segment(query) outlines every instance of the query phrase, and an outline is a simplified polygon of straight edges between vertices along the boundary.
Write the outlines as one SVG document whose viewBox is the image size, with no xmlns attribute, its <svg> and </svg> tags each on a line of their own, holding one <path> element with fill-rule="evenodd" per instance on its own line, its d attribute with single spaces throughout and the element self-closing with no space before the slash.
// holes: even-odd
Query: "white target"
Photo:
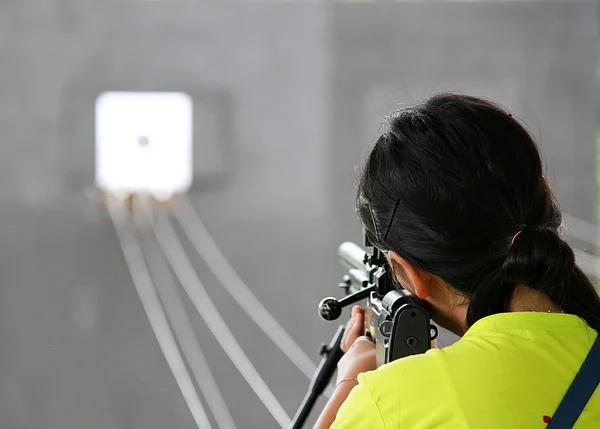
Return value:
<svg viewBox="0 0 600 429">
<path fill-rule="evenodd" d="M 193 119 L 191 98 L 186 93 L 170 92 L 106 92 L 99 95 L 96 101 L 96 185 L 104 192 L 117 194 L 148 193 L 160 198 L 187 191 L 192 184 L 193 172 Z"/>
</svg>

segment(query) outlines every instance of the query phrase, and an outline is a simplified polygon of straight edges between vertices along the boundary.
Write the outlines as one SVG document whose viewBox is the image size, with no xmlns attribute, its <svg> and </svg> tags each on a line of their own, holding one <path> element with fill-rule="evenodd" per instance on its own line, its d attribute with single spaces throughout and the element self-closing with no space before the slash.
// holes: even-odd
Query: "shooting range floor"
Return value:
<svg viewBox="0 0 600 429">
<path fill-rule="evenodd" d="M 194 422 L 159 347 L 133 284 L 108 214 L 82 197 L 40 207 L 7 204 L 0 211 L 3 222 L 0 265 L 5 277 L 0 304 L 0 341 L 4 348 L 0 356 L 0 411 L 4 427 L 17 429 L 38 427 L 62 429 L 163 428 L 195 428 Z M 332 274 L 337 243 L 322 246 L 324 234 L 307 236 L 303 227 L 291 232 L 267 220 L 245 223 L 219 216 L 219 206 L 215 208 L 207 224 L 217 224 L 214 236 L 243 278 L 274 315 L 311 356 L 315 356 L 320 342 L 329 340 L 336 326 L 317 319 L 316 305 L 322 296 L 334 293 L 338 275 Z M 293 414 L 307 387 L 308 381 L 249 320 L 214 280 L 198 258 L 190 251 L 191 259 L 237 338 L 289 414 Z M 277 427 L 275 422 L 225 356 L 187 299 L 186 306 L 201 344 L 239 428 L 258 428 Z M 292 261 L 281 250 L 281 241 L 296 243 Z M 289 269 L 289 285 L 282 284 Z"/>
</svg>

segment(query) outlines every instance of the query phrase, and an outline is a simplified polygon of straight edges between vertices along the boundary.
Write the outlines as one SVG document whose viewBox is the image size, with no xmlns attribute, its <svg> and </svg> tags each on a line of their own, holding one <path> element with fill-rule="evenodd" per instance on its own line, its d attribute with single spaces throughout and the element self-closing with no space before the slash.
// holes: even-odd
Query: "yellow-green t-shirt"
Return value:
<svg viewBox="0 0 600 429">
<path fill-rule="evenodd" d="M 362 428 L 375 429 L 467 429 L 528 429 L 545 428 L 582 364 L 598 333 L 576 316 L 552 313 L 516 312 L 492 315 L 477 321 L 459 341 L 443 349 L 432 349 L 421 355 L 406 357 L 359 376 L 359 385 L 354 388 L 340 409 L 332 429 Z M 598 387 L 576 424 L 575 429 L 600 428 L 600 389 Z"/>
</svg>

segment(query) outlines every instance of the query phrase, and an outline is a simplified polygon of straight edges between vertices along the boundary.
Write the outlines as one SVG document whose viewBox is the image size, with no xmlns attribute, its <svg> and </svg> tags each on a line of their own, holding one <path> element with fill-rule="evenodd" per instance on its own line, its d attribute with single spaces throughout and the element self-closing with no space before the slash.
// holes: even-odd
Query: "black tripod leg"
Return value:
<svg viewBox="0 0 600 429">
<path fill-rule="evenodd" d="M 322 348 L 321 353 L 323 357 L 315 372 L 310 384 L 309 389 L 291 424 L 290 429 L 298 429 L 302 428 L 312 409 L 317 399 L 323 392 L 330 381 L 337 367 L 337 364 L 343 355 L 340 346 L 345 329 L 344 325 L 340 325 L 329 346 Z"/>
</svg>

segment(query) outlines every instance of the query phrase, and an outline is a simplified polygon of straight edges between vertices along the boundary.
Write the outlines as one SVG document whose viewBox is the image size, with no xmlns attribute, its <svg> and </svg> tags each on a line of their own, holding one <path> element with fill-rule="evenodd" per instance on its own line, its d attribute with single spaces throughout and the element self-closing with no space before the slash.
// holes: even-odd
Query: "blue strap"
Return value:
<svg viewBox="0 0 600 429">
<path fill-rule="evenodd" d="M 600 333 L 575 378 L 557 409 L 546 429 L 563 429 L 572 428 L 582 412 L 597 387 L 600 383 Z"/>
</svg>

